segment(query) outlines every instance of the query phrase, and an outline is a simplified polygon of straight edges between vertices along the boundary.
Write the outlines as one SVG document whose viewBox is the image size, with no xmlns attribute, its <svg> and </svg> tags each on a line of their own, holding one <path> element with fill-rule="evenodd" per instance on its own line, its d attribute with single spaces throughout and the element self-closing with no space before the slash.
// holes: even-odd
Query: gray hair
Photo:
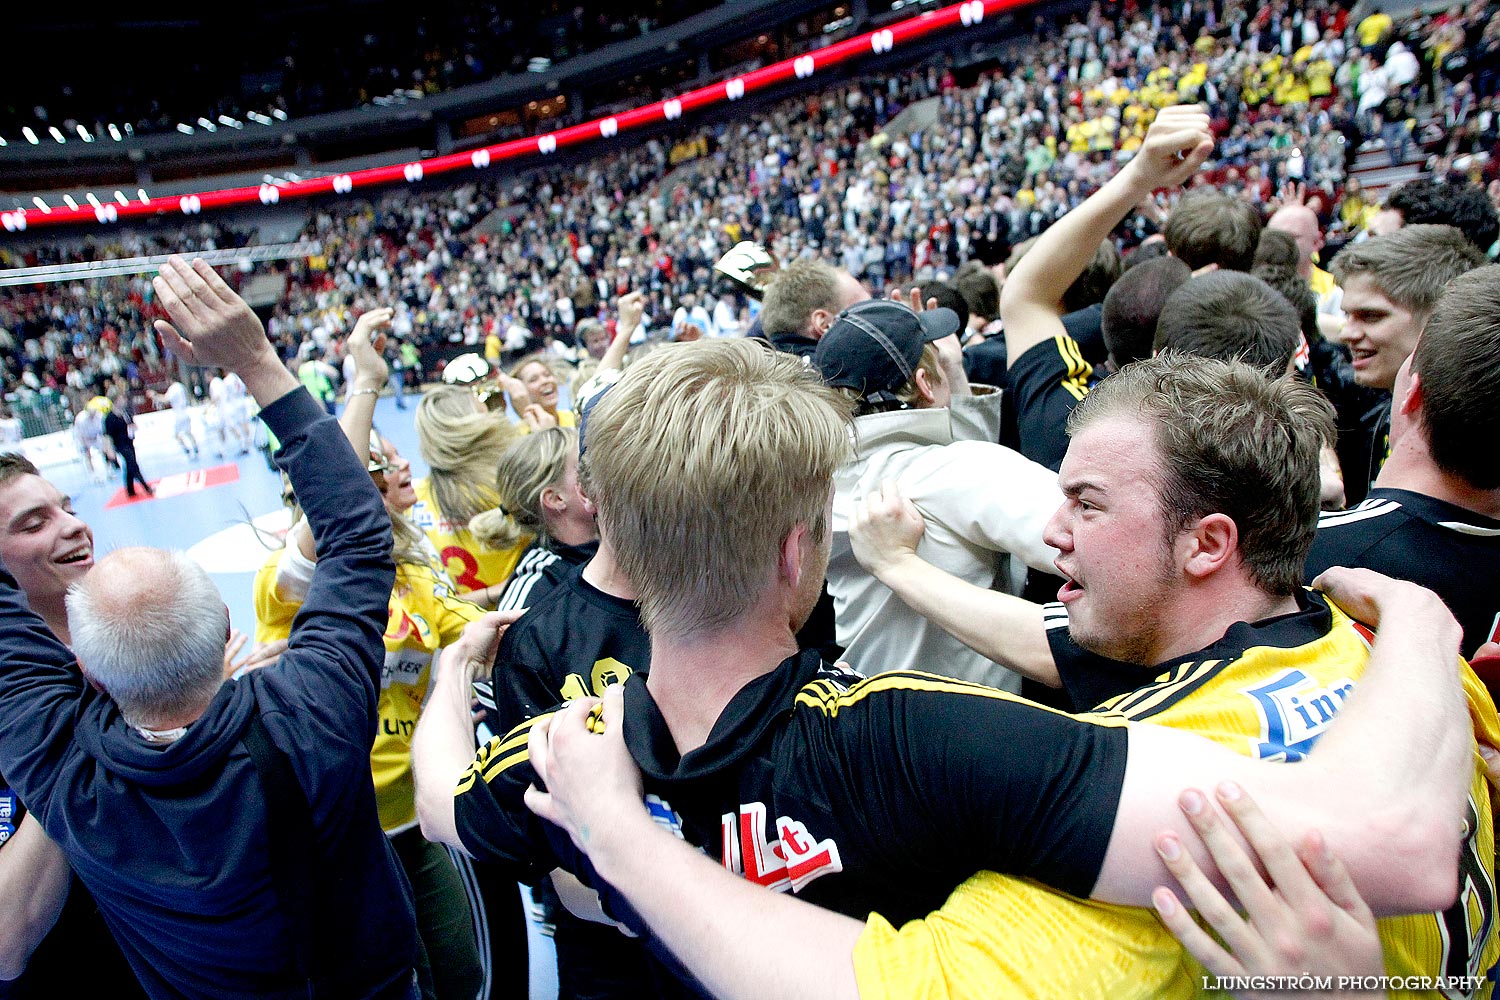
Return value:
<svg viewBox="0 0 1500 1000">
<path fill-rule="evenodd" d="M 68 590 L 66 604 L 73 649 L 86 676 L 105 689 L 129 724 L 149 727 L 160 720 L 200 709 L 222 683 L 224 652 L 230 617 L 220 594 L 206 572 L 183 552 L 142 548 L 120 550 Z M 129 583 L 139 580 L 147 581 L 133 588 Z M 127 567 L 114 566 L 123 559 Z"/>
</svg>

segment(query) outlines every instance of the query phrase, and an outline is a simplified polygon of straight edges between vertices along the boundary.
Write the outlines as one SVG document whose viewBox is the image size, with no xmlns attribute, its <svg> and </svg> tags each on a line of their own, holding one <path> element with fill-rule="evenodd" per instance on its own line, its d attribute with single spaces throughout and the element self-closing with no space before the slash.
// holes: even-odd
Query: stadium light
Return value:
<svg viewBox="0 0 1500 1000">
<path fill-rule="evenodd" d="M 237 129 L 243 129 L 243 123 L 226 114 L 220 114 L 217 119 L 220 124 Z"/>
<path fill-rule="evenodd" d="M 122 206 L 129 206 L 129 199 L 119 190 L 115 190 L 114 195 L 117 202 Z"/>
<path fill-rule="evenodd" d="M 78 205 L 71 195 L 64 194 L 63 200 L 70 210 L 76 211 L 78 209 Z"/>
<path fill-rule="evenodd" d="M 151 200 L 147 193 L 142 189 L 138 189 L 137 195 L 139 200 L 143 204 L 149 204 Z"/>
<path fill-rule="evenodd" d="M 92 192 L 88 192 L 85 196 L 90 205 L 96 209 L 102 207 L 98 199 Z"/>
<path fill-rule="evenodd" d="M 28 126 L 22 128 L 23 135 L 28 141 L 30 144 L 35 145 L 39 144 L 39 139 L 33 130 Z"/>
<path fill-rule="evenodd" d="M 287 121 L 288 116 L 286 111 L 278 107 L 279 108 L 273 108 L 271 113 L 274 118 L 281 121 Z"/>
<path fill-rule="evenodd" d="M 122 140 L 122 136 L 118 127 L 114 124 L 110 124 L 108 127 L 108 131 L 112 139 L 117 142 Z"/>
<path fill-rule="evenodd" d="M 197 120 L 197 124 L 203 128 L 204 130 L 212 133 L 217 130 L 217 126 L 211 121 L 205 117 L 201 117 Z"/>
<path fill-rule="evenodd" d="M 94 136 L 90 133 L 80 124 L 76 125 L 76 129 L 81 139 L 86 142 L 94 142 Z"/>
<path fill-rule="evenodd" d="M 7 144 L 6 140 L 2 137 L 0 137 L 0 148 L 4 148 Z"/>
<path fill-rule="evenodd" d="M 195 130 L 192 126 L 185 123 L 178 123 L 177 130 L 182 133 L 190 135 L 194 133 Z"/>
<path fill-rule="evenodd" d="M 127 122 L 123 128 L 124 133 L 128 136 L 133 136 L 133 125 Z"/>
<path fill-rule="evenodd" d="M 248 119 L 262 125 L 268 125 L 272 124 L 272 119 L 265 115 L 254 111 L 250 111 L 245 115 Z"/>
<path fill-rule="evenodd" d="M 55 126 L 49 126 L 49 134 L 54 138 L 57 143 L 66 143 L 65 135 Z"/>
<path fill-rule="evenodd" d="M 45 214 L 51 214 L 52 208 L 39 196 L 34 196 L 32 200 L 34 205 Z"/>
</svg>

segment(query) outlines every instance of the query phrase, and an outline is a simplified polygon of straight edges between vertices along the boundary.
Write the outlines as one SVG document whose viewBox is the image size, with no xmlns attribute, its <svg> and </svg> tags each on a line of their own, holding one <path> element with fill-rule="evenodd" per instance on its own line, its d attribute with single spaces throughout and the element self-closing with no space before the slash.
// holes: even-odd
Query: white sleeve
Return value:
<svg viewBox="0 0 1500 1000">
<path fill-rule="evenodd" d="M 1002 445 L 962 440 L 943 447 L 943 463 L 915 482 L 903 478 L 902 486 L 927 519 L 940 523 L 970 544 L 995 552 L 1009 552 L 1033 569 L 1055 573 L 1053 562 L 1058 553 L 1043 541 L 1044 528 L 1064 501 L 1055 472 Z"/>
<path fill-rule="evenodd" d="M 304 600 L 310 586 L 316 566 L 315 562 L 306 558 L 295 543 L 289 543 L 283 550 L 277 564 L 275 586 L 278 597 L 288 602 Z"/>
<path fill-rule="evenodd" d="M 953 398 L 949 406 L 951 431 L 954 440 L 998 443 L 1000 437 L 1003 390 L 981 384 L 971 384 L 971 396 Z"/>
</svg>

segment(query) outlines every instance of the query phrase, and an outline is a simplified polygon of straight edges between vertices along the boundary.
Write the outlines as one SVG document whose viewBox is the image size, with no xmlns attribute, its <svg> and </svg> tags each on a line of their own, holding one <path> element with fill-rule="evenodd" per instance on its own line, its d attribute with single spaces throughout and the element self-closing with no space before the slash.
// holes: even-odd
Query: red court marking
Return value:
<svg viewBox="0 0 1500 1000">
<path fill-rule="evenodd" d="M 233 464 L 226 464 L 169 476 L 150 482 L 156 497 L 149 496 L 138 490 L 136 497 L 129 497 L 123 488 L 119 488 L 105 505 L 105 509 L 113 509 L 118 507 L 200 491 L 212 487 L 235 482 L 239 479 L 239 468 Z"/>
</svg>

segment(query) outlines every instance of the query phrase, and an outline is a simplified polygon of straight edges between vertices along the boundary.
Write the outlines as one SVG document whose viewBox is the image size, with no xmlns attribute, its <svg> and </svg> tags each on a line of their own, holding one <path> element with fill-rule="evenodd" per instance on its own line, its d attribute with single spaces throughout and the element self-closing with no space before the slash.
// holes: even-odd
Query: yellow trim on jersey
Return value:
<svg viewBox="0 0 1500 1000">
<path fill-rule="evenodd" d="M 1054 337 L 1058 352 L 1067 366 L 1067 375 L 1060 384 L 1064 389 L 1078 401 L 1082 401 L 1089 391 L 1088 380 L 1092 375 L 1092 366 L 1083 358 L 1080 347 L 1072 337 L 1066 334 L 1059 334 Z"/>
<path fill-rule="evenodd" d="M 1066 896 L 1021 879 L 981 871 L 956 889 L 940 910 L 898 929 L 873 915 L 855 948 L 854 964 L 861 995 L 873 1000 L 1014 999 L 1062 996 L 1086 1000 L 1187 1000 L 1200 994 L 1202 969 L 1184 952 L 1149 909 L 1110 907 Z M 1317 705 L 1337 706 L 1358 684 L 1369 657 L 1369 643 L 1341 609 L 1331 605 L 1332 624 L 1328 633 L 1297 647 L 1251 646 L 1232 658 L 1181 663 L 1141 693 L 1130 693 L 1105 705 L 1117 721 L 1123 713 L 1198 735 L 1249 757 L 1305 748 L 1328 722 Z M 1452 925 L 1444 915 L 1424 914 L 1379 920 L 1385 973 L 1393 976 L 1482 975 L 1500 961 L 1500 939 L 1495 926 L 1495 829 L 1491 793 L 1476 749 L 1469 793 L 1473 820 L 1462 851 L 1463 908 L 1453 910 Z M 1486 690 L 1465 666 L 1462 679 L 1475 733 L 1483 743 L 1500 739 L 1500 719 Z M 1485 983 L 1476 996 L 1490 998 L 1493 984 Z M 1491 917 L 1486 936 L 1477 934 Z"/>
<path fill-rule="evenodd" d="M 494 737 L 478 750 L 455 788 L 455 796 L 462 794 L 473 786 L 476 776 L 488 783 L 508 768 L 526 760 L 528 756 L 526 748 L 529 741 L 529 731 L 536 722 L 544 718 L 549 718 L 557 712 L 550 712 L 529 719 L 519 724 L 503 737 Z"/>
<path fill-rule="evenodd" d="M 820 679 L 805 685 L 796 696 L 795 703 L 821 712 L 828 717 L 835 717 L 841 709 L 853 706 L 870 694 L 894 690 L 960 694 L 1016 703 L 1030 710 L 1043 711 L 1109 727 L 1127 726 L 1128 721 L 1120 717 L 1067 713 L 1034 703 L 1018 696 L 980 684 L 914 671 L 904 671 L 883 674 L 864 680 L 844 691 Z"/>
<path fill-rule="evenodd" d="M 1148 686 L 1119 696 L 1099 706 L 1096 711 L 1116 713 L 1136 719 L 1147 718 L 1165 702 L 1185 693 L 1230 661 L 1211 659 L 1202 661 L 1187 661 L 1172 669 L 1170 673 Z"/>
</svg>

